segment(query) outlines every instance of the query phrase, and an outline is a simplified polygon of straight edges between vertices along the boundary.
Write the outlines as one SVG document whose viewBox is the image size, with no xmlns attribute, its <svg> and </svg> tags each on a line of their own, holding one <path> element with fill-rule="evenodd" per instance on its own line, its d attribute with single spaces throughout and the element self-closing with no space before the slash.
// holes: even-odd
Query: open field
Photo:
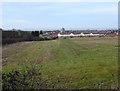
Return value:
<svg viewBox="0 0 120 91">
<path fill-rule="evenodd" d="M 41 73 L 42 80 L 46 81 L 47 85 L 46 87 L 43 86 L 42 88 L 73 88 L 88 89 L 86 88 L 93 89 L 113 89 L 118 87 L 118 50 L 119 46 L 118 45 L 118 41 L 117 37 L 93 37 L 87 38 L 83 37 L 85 38 L 80 38 L 62 39 L 47 41 L 41 41 L 25 42 L 17 43 L 5 46 L 4 45 L 2 49 L 3 67 L 3 72 L 6 73 L 12 72 L 14 70 L 18 70 L 16 71 L 22 72 L 31 68 L 34 67 Z"/>
</svg>

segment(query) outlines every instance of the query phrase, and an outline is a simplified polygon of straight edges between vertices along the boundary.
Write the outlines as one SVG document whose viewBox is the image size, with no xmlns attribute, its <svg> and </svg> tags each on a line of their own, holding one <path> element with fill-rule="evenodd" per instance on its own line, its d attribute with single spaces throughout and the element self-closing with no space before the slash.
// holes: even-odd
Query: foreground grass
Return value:
<svg viewBox="0 0 120 91">
<path fill-rule="evenodd" d="M 104 38 L 80 38 L 64 39 L 49 41 L 38 41 L 29 43 L 29 42 L 18 43 L 13 45 L 5 46 L 3 48 L 3 72 L 6 73 L 13 72 L 11 71 L 16 70 L 22 72 L 23 72 L 34 67 L 41 73 L 41 79 L 46 80 L 47 86 L 47 88 L 74 88 L 87 89 L 85 88 L 94 89 L 113 89 L 118 87 L 118 58 L 118 49 L 119 47 L 117 43 L 117 38 L 113 37 L 108 37 Z"/>
</svg>

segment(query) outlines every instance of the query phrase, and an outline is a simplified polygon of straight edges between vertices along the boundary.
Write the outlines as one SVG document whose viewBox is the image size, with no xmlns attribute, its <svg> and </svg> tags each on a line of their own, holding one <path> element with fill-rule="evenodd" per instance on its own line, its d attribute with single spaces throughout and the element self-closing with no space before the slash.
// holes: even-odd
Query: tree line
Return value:
<svg viewBox="0 0 120 91">
<path fill-rule="evenodd" d="M 43 33 L 42 29 L 41 31 L 19 31 L 21 30 L 17 31 L 11 30 L 6 30 L 0 29 L 1 32 L 2 30 L 2 45 L 14 43 L 18 42 L 27 41 L 37 41 L 48 40 L 46 38 L 42 37 Z"/>
</svg>

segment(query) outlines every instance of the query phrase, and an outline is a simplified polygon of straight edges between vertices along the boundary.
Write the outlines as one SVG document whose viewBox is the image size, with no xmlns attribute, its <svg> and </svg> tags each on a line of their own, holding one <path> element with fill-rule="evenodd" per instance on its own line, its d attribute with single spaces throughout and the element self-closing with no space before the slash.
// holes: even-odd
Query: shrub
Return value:
<svg viewBox="0 0 120 91">
<path fill-rule="evenodd" d="M 46 82 L 41 79 L 41 73 L 37 72 L 39 71 L 34 68 L 31 69 L 23 72 L 15 71 L 13 71 L 9 73 L 2 73 L 2 82 L 3 80 L 2 88 L 5 89 L 37 89 L 46 88 L 47 84 L 46 86 Z"/>
</svg>

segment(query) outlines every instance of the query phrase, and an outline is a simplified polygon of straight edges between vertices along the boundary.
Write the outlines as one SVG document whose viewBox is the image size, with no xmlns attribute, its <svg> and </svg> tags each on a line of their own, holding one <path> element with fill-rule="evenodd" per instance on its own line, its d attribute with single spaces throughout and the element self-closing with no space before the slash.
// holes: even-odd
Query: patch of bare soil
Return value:
<svg viewBox="0 0 120 91">
<path fill-rule="evenodd" d="M 53 40 L 51 41 L 57 42 L 57 40 Z"/>
<path fill-rule="evenodd" d="M 33 43 L 33 41 L 28 41 L 30 42 L 25 42 L 23 43 L 30 44 L 28 43 Z"/>
</svg>

